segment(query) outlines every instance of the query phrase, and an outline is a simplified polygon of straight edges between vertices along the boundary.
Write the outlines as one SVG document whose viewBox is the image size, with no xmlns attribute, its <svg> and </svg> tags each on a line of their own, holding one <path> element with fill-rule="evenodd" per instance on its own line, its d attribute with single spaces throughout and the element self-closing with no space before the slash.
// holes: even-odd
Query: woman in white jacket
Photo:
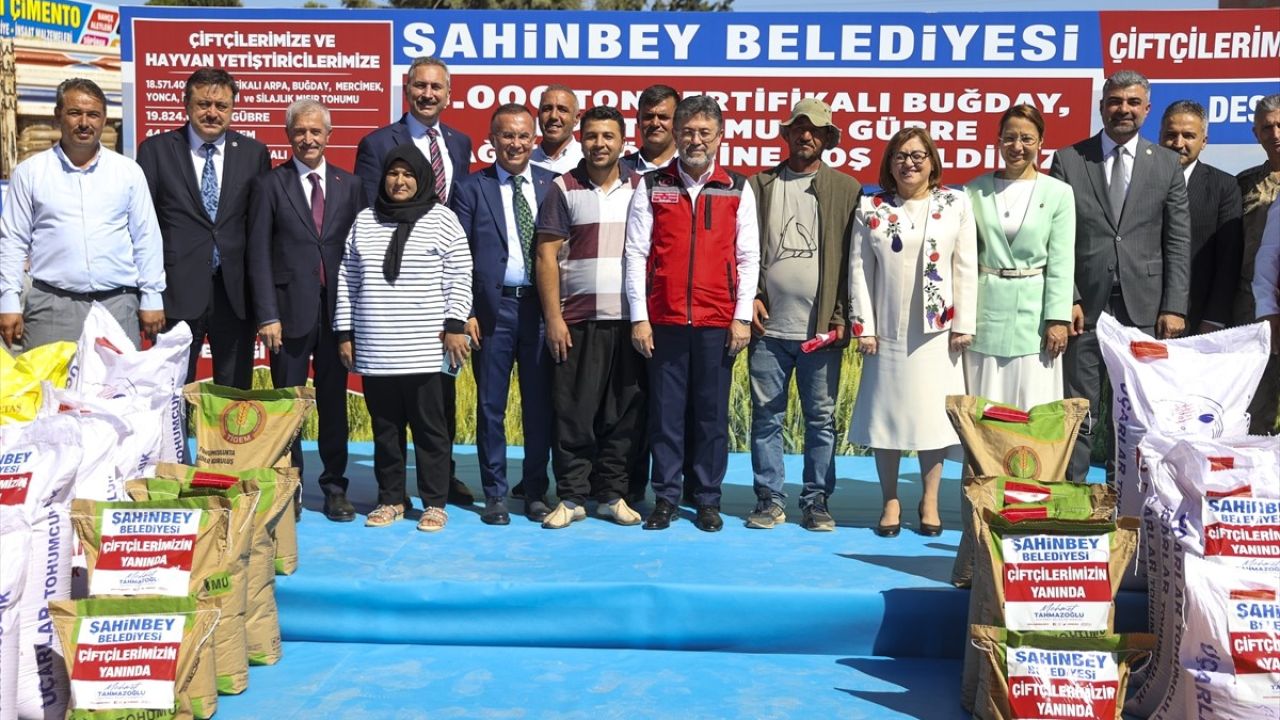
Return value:
<svg viewBox="0 0 1280 720">
<path fill-rule="evenodd" d="M 849 434 L 849 441 L 873 448 L 884 504 L 876 534 L 887 537 L 897 536 L 901 523 L 897 487 L 901 452 L 911 450 L 918 452 L 923 490 L 918 510 L 921 535 L 936 536 L 942 531 L 937 507 L 943 457 L 959 441 L 945 413 L 945 396 L 966 393 L 961 355 L 971 341 L 976 322 L 977 257 L 975 227 L 967 194 L 940 186 L 941 160 L 929 135 L 921 128 L 904 128 L 891 139 L 880 167 L 881 193 L 862 198 L 856 216 L 851 250 L 850 297 L 853 331 L 864 359 L 862 377 Z"/>
</svg>

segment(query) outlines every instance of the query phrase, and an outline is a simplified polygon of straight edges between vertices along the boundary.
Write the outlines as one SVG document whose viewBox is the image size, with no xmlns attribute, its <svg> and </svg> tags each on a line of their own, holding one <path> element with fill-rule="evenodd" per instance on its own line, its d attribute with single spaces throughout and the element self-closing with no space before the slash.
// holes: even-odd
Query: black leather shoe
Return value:
<svg viewBox="0 0 1280 720">
<path fill-rule="evenodd" d="M 334 494 L 326 497 L 324 502 L 323 513 L 328 520 L 335 522 L 350 522 L 354 520 L 355 516 L 355 509 L 344 494 Z"/>
<path fill-rule="evenodd" d="M 901 528 L 900 524 L 886 525 L 879 525 L 873 529 L 878 536 L 888 538 L 897 537 L 900 533 Z"/>
<path fill-rule="evenodd" d="M 510 521 L 509 513 L 503 501 L 499 499 L 486 499 L 485 508 L 481 515 L 482 522 L 488 525 L 508 525 Z"/>
<path fill-rule="evenodd" d="M 654 508 L 644 523 L 643 528 L 647 530 L 660 530 L 667 529 L 674 520 L 678 518 L 677 509 L 675 505 L 664 499 L 658 499 Z"/>
<path fill-rule="evenodd" d="M 449 487 L 447 500 L 448 504 L 463 506 L 468 506 L 474 504 L 475 500 L 474 496 L 468 487 L 464 484 L 456 477 L 451 477 Z"/>
<path fill-rule="evenodd" d="M 723 521 L 718 508 L 713 506 L 699 506 L 696 511 L 696 515 L 695 524 L 697 528 L 705 532 L 716 532 L 722 529 L 723 525 Z"/>
<path fill-rule="evenodd" d="M 923 506 L 918 506 L 918 514 L 920 518 L 918 533 L 923 536 L 928 537 L 936 537 L 941 535 L 943 529 L 941 524 L 930 524 L 924 523 L 922 518 L 923 514 Z"/>
<path fill-rule="evenodd" d="M 551 508 L 547 504 L 544 498 L 525 499 L 525 514 L 528 520 L 539 523 L 543 522 L 551 512 Z"/>
</svg>

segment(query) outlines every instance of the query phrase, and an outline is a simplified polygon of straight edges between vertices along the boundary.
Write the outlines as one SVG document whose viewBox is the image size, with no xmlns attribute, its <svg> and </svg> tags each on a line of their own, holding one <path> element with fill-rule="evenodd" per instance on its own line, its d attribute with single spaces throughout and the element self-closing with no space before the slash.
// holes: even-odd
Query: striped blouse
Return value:
<svg viewBox="0 0 1280 720">
<path fill-rule="evenodd" d="M 472 263 L 466 236 L 453 212 L 439 203 L 416 223 L 406 243 L 400 274 L 395 284 L 389 284 L 382 273 L 383 259 L 396 225 L 379 223 L 372 208 L 360 212 L 349 233 L 339 275 L 334 327 L 335 332 L 352 332 L 355 352 L 354 372 L 367 375 L 397 375 L 440 372 L 445 359 L 441 335 L 447 318 L 463 322 L 470 316 Z"/>
</svg>

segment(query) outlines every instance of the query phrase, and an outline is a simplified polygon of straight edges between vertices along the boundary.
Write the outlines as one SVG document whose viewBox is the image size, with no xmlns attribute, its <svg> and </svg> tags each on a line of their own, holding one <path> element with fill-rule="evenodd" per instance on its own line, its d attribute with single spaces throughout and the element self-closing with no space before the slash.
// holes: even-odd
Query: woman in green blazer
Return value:
<svg viewBox="0 0 1280 720">
<path fill-rule="evenodd" d="M 999 139 L 1005 169 L 979 177 L 967 185 L 977 227 L 979 272 L 976 333 L 965 359 L 968 393 L 1023 408 L 1063 399 L 1062 353 L 1066 349 L 1073 297 L 1075 216 L 1074 198 L 1070 186 L 1038 171 L 1045 123 L 1039 111 L 1028 104 L 1011 107 L 1001 119 Z"/>
</svg>

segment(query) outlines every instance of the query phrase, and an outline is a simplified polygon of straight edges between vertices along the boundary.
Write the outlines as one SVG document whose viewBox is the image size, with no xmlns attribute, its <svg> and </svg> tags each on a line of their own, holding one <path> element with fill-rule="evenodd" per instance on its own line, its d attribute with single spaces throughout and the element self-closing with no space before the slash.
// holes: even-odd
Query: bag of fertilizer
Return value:
<svg viewBox="0 0 1280 720">
<path fill-rule="evenodd" d="M 278 522 L 272 531 L 272 535 L 275 546 L 274 570 L 277 575 L 291 575 L 297 570 L 298 561 L 297 520 L 291 503 L 281 515 Z M 294 467 L 277 467 L 277 478 L 292 482 L 297 487 L 301 487 L 301 469 Z M 296 494 L 292 499 L 296 502 Z"/>
<path fill-rule="evenodd" d="M 24 585 L 30 553 L 30 523 L 22 509 L 28 486 L 25 481 L 17 481 L 0 474 L 0 536 L 4 550 L 0 554 L 0 720 L 16 720 L 16 708 L 19 641 L 18 632 L 19 598 Z"/>
<path fill-rule="evenodd" d="M 963 481 L 968 484 L 973 477 L 1002 476 L 1029 483 L 1046 484 L 1065 480 L 1069 458 L 1082 421 L 1087 414 L 1088 402 L 1082 399 L 1069 399 L 1039 405 L 1027 411 L 993 403 L 985 398 L 959 395 L 946 397 L 947 414 L 965 449 L 966 465 Z M 957 587 L 969 587 L 972 580 L 975 536 L 972 508 L 966 495 L 961 496 L 962 536 L 952 574 L 952 583 Z"/>
<path fill-rule="evenodd" d="M 47 381 L 60 388 L 66 385 L 69 366 L 75 353 L 76 345 L 69 342 L 54 342 L 31 349 L 14 358 L 5 351 L 0 350 L 0 424 L 29 422 L 35 419 L 42 404 L 42 383 Z"/>
<path fill-rule="evenodd" d="M 1014 523 L 987 509 L 979 526 L 978 556 L 970 599 L 969 618 L 970 625 L 997 625 L 1021 632 L 1109 632 L 1113 629 L 1114 599 L 1119 586 L 1118 573 L 1127 565 L 1135 549 L 1138 520 L 1122 517 L 1113 521 L 1027 520 Z M 961 703 L 969 710 L 983 694 L 985 684 L 981 660 L 970 647 L 966 647 L 962 676 Z"/>
<path fill-rule="evenodd" d="M 1152 717 L 1167 720 L 1199 716 L 1190 712 L 1201 705 L 1216 708 L 1235 706 L 1249 709 L 1243 714 L 1216 717 L 1264 718 L 1274 717 L 1280 705 L 1280 573 L 1241 570 L 1188 554 L 1185 558 L 1187 587 L 1183 611 L 1184 632 L 1179 645 L 1178 664 L 1183 669 L 1216 674 L 1217 678 L 1197 677 L 1196 673 L 1176 673 L 1164 699 Z M 1196 704 L 1187 705 L 1188 697 L 1196 697 Z M 1184 684 L 1194 682 L 1194 691 Z"/>
<path fill-rule="evenodd" d="M 176 440 L 165 436 L 171 432 L 166 426 L 167 406 L 157 395 L 138 395 L 109 398 L 90 397 L 74 391 L 54 390 L 49 395 L 50 402 L 45 406 L 49 414 L 53 413 L 110 418 L 127 428 L 127 434 L 121 436 L 112 454 L 111 465 L 122 480 L 153 475 L 155 465 L 166 453 L 165 446 Z"/>
<path fill-rule="evenodd" d="M 972 643 L 979 648 L 993 681 L 990 694 L 979 699 L 973 715 L 982 720 L 1121 720 L 1121 709 L 1130 669 L 1146 661 L 1153 640 L 1148 634 L 1103 634 L 1087 637 L 1045 632 L 1022 633 L 992 626 L 976 625 L 970 628 Z"/>
<path fill-rule="evenodd" d="M 49 417 L 0 429 L 0 515 L 21 514 L 30 528 L 26 547 L 5 540 L 2 555 L 24 562 L 26 570 L 18 601 L 16 637 L 16 694 L 7 696 L 6 706 L 16 711 L 17 717 L 60 717 L 65 711 L 68 695 L 66 676 L 60 659 L 61 651 L 49 620 L 47 601 L 69 597 L 72 538 L 67 502 L 80 466 L 82 452 L 78 428 L 74 417 Z M 13 666 L 12 653 L 7 664 Z"/>
<path fill-rule="evenodd" d="M 1280 704 L 1260 706 L 1239 696 L 1236 686 L 1236 676 L 1206 669 L 1176 668 L 1181 677 L 1179 684 L 1183 691 L 1182 703 L 1187 718 L 1220 718 L 1226 720 L 1280 720 Z M 1206 668 L 1219 666 L 1219 659 L 1205 656 L 1202 663 Z"/>
<path fill-rule="evenodd" d="M 218 694 L 239 694 L 248 686 L 248 654 L 245 627 L 249 580 L 249 561 L 254 538 L 254 527 L 259 491 L 256 485 L 235 482 L 226 486 L 221 475 L 216 475 L 206 482 L 200 478 L 188 478 L 185 472 L 175 472 L 175 468 L 186 467 L 164 463 L 157 465 L 158 477 L 127 481 L 126 487 L 131 497 L 137 500 L 171 499 L 181 497 L 222 497 L 230 502 L 225 573 L 216 573 L 207 578 L 199 597 L 212 601 L 221 613 L 212 644 L 216 674 L 216 686 Z"/>
<path fill-rule="evenodd" d="M 1125 327 L 1108 314 L 1101 315 L 1096 330 L 1113 391 L 1112 416 L 1115 428 L 1115 480 L 1120 496 L 1121 515 L 1140 515 L 1144 497 L 1138 488 L 1137 450 L 1144 436 L 1152 432 L 1171 437 L 1188 436 L 1221 437 L 1247 434 L 1249 424 L 1247 411 L 1270 353 L 1267 323 L 1230 328 L 1211 333 L 1163 341 L 1158 341 L 1135 328 Z"/>
<path fill-rule="evenodd" d="M 184 395 L 195 416 L 196 452 L 196 466 L 216 471 L 239 470 L 271 467 L 287 456 L 307 417 L 314 407 L 314 390 L 306 386 L 271 390 L 243 390 L 204 383 L 191 383 L 184 387 Z"/>
<path fill-rule="evenodd" d="M 186 466 L 162 464 L 157 467 L 157 476 L 176 477 L 192 488 L 184 493 L 194 492 L 198 484 L 215 487 L 219 484 L 228 487 L 239 486 L 257 491 L 252 542 L 247 573 L 247 601 L 245 619 L 246 643 L 250 665 L 273 664 L 281 657 L 281 643 L 277 608 L 274 594 L 275 572 L 275 544 L 270 534 L 286 511 L 291 512 L 291 501 L 298 482 L 296 469 L 290 468 L 262 468 L 224 473 Z"/>
<path fill-rule="evenodd" d="M 201 594 L 210 578 L 216 575 L 225 578 L 231 559 L 228 554 L 228 533 L 231 502 L 224 497 L 206 497 L 115 503 L 98 503 L 82 500 L 72 501 L 72 523 L 87 553 L 90 593 L 96 597 L 139 595 L 185 596 Z M 213 648 L 212 641 L 202 646 L 188 692 L 179 702 L 198 718 L 210 718 L 217 707 L 217 687 Z M 220 603 L 211 603 L 209 607 L 220 608 Z"/>
<path fill-rule="evenodd" d="M 162 408 L 163 428 L 159 460 L 177 462 L 185 458 L 185 404 L 182 398 L 182 390 L 186 377 L 192 334 L 186 322 L 179 322 L 170 330 L 157 336 L 153 345 L 145 350 L 137 350 L 118 323 L 102 305 L 94 303 L 91 307 L 77 344 L 76 360 L 71 365 L 68 387 L 84 395 L 106 398 L 141 395 L 154 398 L 156 404 Z"/>
<path fill-rule="evenodd" d="M 180 719 L 191 718 L 178 704 L 178 697 L 187 690 L 199 646 L 209 641 L 216 619 L 216 611 L 199 608 L 195 597 L 151 597 L 90 599 L 49 603 L 54 625 L 66 651 L 64 669 L 71 678 L 72 706 L 66 717 L 70 720 L 131 720 L 135 718 Z"/>
</svg>

